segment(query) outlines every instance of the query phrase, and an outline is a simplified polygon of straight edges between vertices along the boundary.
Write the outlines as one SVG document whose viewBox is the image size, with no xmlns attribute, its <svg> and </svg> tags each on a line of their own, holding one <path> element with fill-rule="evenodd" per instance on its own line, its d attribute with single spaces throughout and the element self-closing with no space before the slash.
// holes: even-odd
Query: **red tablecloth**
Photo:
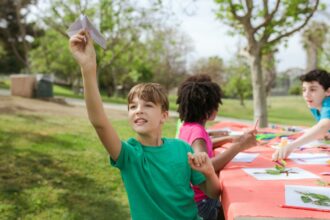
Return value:
<svg viewBox="0 0 330 220">
<path fill-rule="evenodd" d="M 221 198 L 226 219 L 228 220 L 237 219 L 275 218 L 280 219 L 305 219 L 309 218 L 314 219 L 330 219 L 330 212 L 313 211 L 288 208 L 283 208 L 279 206 L 285 203 L 285 195 L 284 191 L 285 185 L 298 185 L 317 186 L 317 179 L 285 180 L 258 180 L 244 172 L 241 168 L 257 168 L 274 167 L 275 163 L 271 161 L 271 156 L 274 150 L 272 148 L 264 146 L 257 146 L 245 151 L 248 152 L 257 152 L 261 154 L 251 163 L 231 162 L 220 172 L 220 181 L 223 190 Z M 322 172 L 330 171 L 330 165 L 307 165 L 297 164 L 291 160 L 287 160 L 287 167 L 298 167 L 311 172 L 317 175 L 324 180 L 330 183 L 330 176 L 323 176 L 319 174 Z M 215 150 L 216 154 L 224 150 L 220 148 Z M 215 126 L 211 128 L 220 128 L 220 126 Z"/>
</svg>

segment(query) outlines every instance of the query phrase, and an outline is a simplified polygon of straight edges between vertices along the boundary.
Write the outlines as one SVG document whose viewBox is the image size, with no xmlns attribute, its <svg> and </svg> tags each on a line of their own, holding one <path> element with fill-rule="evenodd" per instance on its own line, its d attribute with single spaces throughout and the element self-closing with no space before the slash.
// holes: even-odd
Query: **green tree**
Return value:
<svg viewBox="0 0 330 220">
<path fill-rule="evenodd" d="M 80 70 L 75 61 L 73 60 L 68 48 L 68 40 L 56 31 L 53 29 L 48 29 L 44 36 L 37 38 L 36 42 L 39 46 L 34 49 L 30 51 L 31 68 L 34 72 L 43 73 L 51 73 L 55 74 L 57 78 L 69 85 L 70 85 L 75 92 L 79 92 L 81 87 L 81 83 Z"/>
<path fill-rule="evenodd" d="M 28 16 L 30 13 L 30 5 L 36 4 L 37 0 L 17 0 L 13 1 L 9 0 L 2 0 L 0 3 L 0 24 L 0 40 L 6 55 L 0 60 L 0 64 L 1 72 L 20 72 L 22 68 L 26 72 L 30 72 L 30 62 L 28 58 L 28 54 L 33 44 L 35 37 L 43 33 L 37 27 L 33 22 L 28 20 Z"/>
<path fill-rule="evenodd" d="M 118 92 L 119 88 L 123 93 L 123 87 L 125 91 L 132 85 L 136 84 L 145 76 L 147 72 L 151 73 L 147 58 L 148 58 L 146 46 L 141 36 L 145 35 L 152 30 L 157 19 L 153 20 L 152 18 L 159 10 L 156 5 L 143 7 L 138 5 L 134 2 L 129 0 L 117 0 L 113 1 L 105 0 L 101 0 L 98 5 L 97 9 L 100 20 L 100 27 L 101 31 L 106 37 L 108 46 L 106 50 L 99 51 L 100 57 L 104 57 L 105 59 L 100 60 L 99 67 L 100 86 L 106 88 L 108 95 L 112 95 Z"/>
<path fill-rule="evenodd" d="M 143 38 L 146 33 L 153 28 L 156 19 L 152 19 L 153 15 L 158 11 L 157 4 L 147 7 L 138 6 L 132 0 L 111 0 L 89 1 L 65 0 L 49 0 L 44 8 L 39 7 L 39 11 L 46 12 L 39 14 L 40 19 L 48 29 L 46 30 L 54 29 L 57 33 L 58 41 L 64 42 L 69 39 L 65 31 L 74 20 L 82 13 L 86 14 L 106 38 L 107 46 L 105 50 L 96 47 L 98 58 L 98 80 L 101 87 L 107 91 L 108 95 L 112 95 L 116 93 L 118 89 L 122 91 L 127 85 L 136 83 L 140 80 L 150 78 L 151 70 L 147 54 L 147 47 Z M 57 59 L 50 59 L 57 64 L 52 64 L 49 70 L 66 77 L 71 82 L 79 82 L 80 76 L 71 67 L 71 63 L 64 58 L 63 60 Z M 45 48 L 52 41 L 53 34 L 47 34 L 40 47 Z M 40 57 L 34 56 L 34 59 L 44 59 L 44 61 L 34 60 L 42 70 L 41 65 L 46 64 L 46 57 Z M 54 57 L 58 56 L 58 48 L 54 50 L 48 50 L 48 53 L 53 53 L 50 57 Z M 68 67 L 67 75 L 58 68 L 63 65 Z M 61 56 L 70 58 L 67 49 L 62 51 Z M 68 63 L 64 64 L 65 60 Z M 49 69 L 44 67 L 42 69 Z"/>
<path fill-rule="evenodd" d="M 224 66 L 223 61 L 220 57 L 216 56 L 211 57 L 207 58 L 209 59 L 201 58 L 195 62 L 192 66 L 191 70 L 192 74 L 207 74 L 211 76 L 213 81 L 214 81 L 221 85 L 221 83 L 222 85 L 224 80 L 223 77 L 225 67 Z"/>
<path fill-rule="evenodd" d="M 1 61 L 3 59 L 5 59 L 6 53 L 5 47 L 3 42 L 0 41 L 0 57 Z"/>
<path fill-rule="evenodd" d="M 247 63 L 240 57 L 237 57 L 230 62 L 229 66 L 227 66 L 225 71 L 226 73 L 227 79 L 224 88 L 225 96 L 227 97 L 234 98 L 238 98 L 240 101 L 240 105 L 244 106 L 244 100 L 247 98 L 251 98 L 252 96 L 252 88 L 250 76 L 251 76 L 249 67 Z"/>
<path fill-rule="evenodd" d="M 148 48 L 149 58 L 151 62 L 155 64 L 152 68 L 154 75 L 153 80 L 163 85 L 168 91 L 173 88 L 177 86 L 183 79 L 187 72 L 187 57 L 192 50 L 191 39 L 186 35 L 175 28 L 163 26 L 158 28 L 153 34 L 147 44 L 149 45 Z"/>
<path fill-rule="evenodd" d="M 247 41 L 247 53 L 252 76 L 253 93 L 254 119 L 259 119 L 261 128 L 268 125 L 266 92 L 264 82 L 264 77 L 262 71 L 262 58 L 265 51 L 279 43 L 283 39 L 302 29 L 306 25 L 317 9 L 319 4 L 319 0 L 312 1 L 306 0 L 293 1 L 291 0 L 280 0 L 272 1 L 266 0 L 262 1 L 244 0 L 246 1 L 236 0 L 214 0 L 218 7 L 216 13 L 217 17 L 224 22 L 234 28 L 234 31 L 244 36 Z"/>
<path fill-rule="evenodd" d="M 323 43 L 324 44 L 326 39 L 326 35 L 328 31 L 328 25 L 322 22 L 313 21 L 304 31 L 302 36 L 304 37 L 302 39 L 305 50 L 306 50 L 307 60 L 306 72 L 318 68 L 320 64 L 320 58 L 323 47 Z"/>
<path fill-rule="evenodd" d="M 326 35 L 326 41 L 324 42 L 322 50 L 320 54 L 320 68 L 330 71 L 330 39 L 330 35 L 329 31 Z"/>
</svg>

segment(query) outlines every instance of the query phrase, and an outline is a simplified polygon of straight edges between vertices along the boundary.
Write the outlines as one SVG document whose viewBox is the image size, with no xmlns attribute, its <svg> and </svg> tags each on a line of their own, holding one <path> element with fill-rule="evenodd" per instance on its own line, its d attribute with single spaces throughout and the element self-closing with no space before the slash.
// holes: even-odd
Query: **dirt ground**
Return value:
<svg viewBox="0 0 330 220">
<path fill-rule="evenodd" d="M 66 101 L 59 99 L 45 100 L 25 98 L 21 97 L 11 96 L 0 96 L 0 114 L 26 114 L 47 115 L 64 116 L 64 115 L 68 116 L 83 117 L 87 118 L 87 111 L 85 107 L 81 106 L 77 106 L 70 104 L 64 102 Z M 109 118 L 120 119 L 127 119 L 127 112 L 118 110 L 111 109 L 106 109 L 106 113 L 112 116 Z"/>
</svg>

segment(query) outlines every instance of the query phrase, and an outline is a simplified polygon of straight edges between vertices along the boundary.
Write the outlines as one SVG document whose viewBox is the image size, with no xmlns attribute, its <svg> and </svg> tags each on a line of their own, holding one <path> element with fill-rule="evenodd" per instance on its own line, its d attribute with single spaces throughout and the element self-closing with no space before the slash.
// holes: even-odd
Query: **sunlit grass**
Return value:
<svg viewBox="0 0 330 220">
<path fill-rule="evenodd" d="M 0 219 L 130 219 L 127 199 L 123 184 L 118 170 L 109 165 L 107 154 L 101 145 L 93 129 L 86 119 L 63 117 L 56 117 L 16 114 L 10 115 L 2 114 L 0 120 Z M 121 120 L 113 122 L 123 139 L 128 138 L 132 133 L 127 127 L 126 121 Z"/>
<path fill-rule="evenodd" d="M 307 107 L 305 102 L 301 96 L 282 96 L 278 97 L 270 97 L 267 99 L 268 115 L 268 119 L 270 123 L 280 124 L 287 125 L 300 125 L 311 126 L 315 121 Z M 229 99 L 224 99 L 223 102 L 224 104 L 220 106 L 219 115 L 225 117 L 253 120 L 253 104 L 252 100 L 245 100 L 245 106 L 240 106 L 239 100 Z"/>
<path fill-rule="evenodd" d="M 7 79 L 7 77 L 0 77 L 0 88 L 5 89 L 10 89 L 10 80 Z"/>
<path fill-rule="evenodd" d="M 127 196 L 118 170 L 110 166 L 107 154 L 97 137 L 94 130 L 86 118 L 63 116 L 52 116 L 40 114 L 30 114 L 18 112 L 5 113 L 0 115 L 0 219 L 113 219 L 130 219 Z M 268 99 L 269 122 L 288 125 L 312 125 L 314 121 L 301 96 L 287 96 L 285 97 L 272 97 Z M 252 119 L 253 115 L 252 100 L 245 100 L 245 106 L 240 105 L 238 100 L 225 99 L 224 104 L 220 107 L 219 116 L 247 119 Z M 113 119 L 112 122 L 122 140 L 134 136 L 134 132 L 130 129 L 126 120 Z M 174 138 L 176 119 L 172 118 L 164 125 L 163 136 Z M 54 93 L 66 96 L 74 95 L 69 88 L 54 86 Z M 171 109 L 175 111 L 175 96 L 171 96 Z M 117 102 L 127 103 L 125 99 L 118 98 Z"/>
</svg>

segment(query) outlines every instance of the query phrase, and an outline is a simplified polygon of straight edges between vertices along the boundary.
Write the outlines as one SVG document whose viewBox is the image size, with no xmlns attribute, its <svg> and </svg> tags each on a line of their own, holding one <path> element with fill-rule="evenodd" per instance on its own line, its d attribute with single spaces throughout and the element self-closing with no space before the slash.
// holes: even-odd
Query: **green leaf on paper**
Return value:
<svg viewBox="0 0 330 220">
<path fill-rule="evenodd" d="M 269 169 L 267 169 L 266 172 L 267 174 L 276 175 L 280 175 L 281 173 L 282 172 L 276 169 L 275 170 Z"/>
<path fill-rule="evenodd" d="M 295 191 L 300 194 L 301 194 L 301 200 L 305 203 L 310 203 L 321 206 L 330 206 L 330 198 L 327 196 L 322 194 L 314 193 L 305 192 Z"/>
</svg>

